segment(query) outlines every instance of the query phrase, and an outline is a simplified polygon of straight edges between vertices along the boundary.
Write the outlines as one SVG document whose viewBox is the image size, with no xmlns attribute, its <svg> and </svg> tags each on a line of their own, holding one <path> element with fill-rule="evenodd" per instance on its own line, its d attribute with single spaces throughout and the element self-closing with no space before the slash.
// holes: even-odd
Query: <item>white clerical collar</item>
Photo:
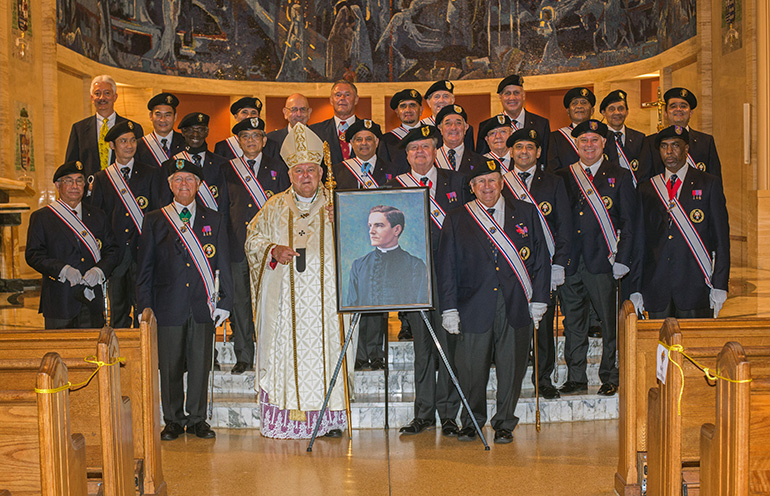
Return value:
<svg viewBox="0 0 770 496">
<path fill-rule="evenodd" d="M 341 122 L 346 122 L 349 128 L 355 121 L 357 116 L 353 115 L 348 118 L 344 120 L 338 118 L 335 114 L 334 118 L 335 124 L 335 128 L 338 130 Z"/>
<path fill-rule="evenodd" d="M 195 217 L 196 209 L 196 203 L 195 199 L 188 205 L 184 205 L 180 203 L 174 199 L 173 203 L 177 213 L 181 213 L 185 207 L 190 212 L 191 216 L 189 224 L 192 229 Z"/>
<path fill-rule="evenodd" d="M 676 174 L 677 178 L 683 182 L 684 182 L 687 172 L 690 167 L 686 162 L 677 172 L 672 172 L 667 168 L 664 169 L 664 178 L 667 183 L 673 174 Z"/>
<path fill-rule="evenodd" d="M 320 188 L 317 189 L 315 193 L 312 197 L 306 197 L 299 195 L 297 191 L 292 188 L 294 195 L 296 201 L 307 204 L 311 203 L 318 197 L 318 193 L 320 190 Z"/>
<path fill-rule="evenodd" d="M 603 162 L 603 157 L 601 157 L 597 162 L 590 166 L 590 167 L 583 163 L 582 160 L 579 162 L 581 167 L 585 170 L 585 169 L 589 169 L 590 170 L 593 177 L 595 177 L 598 171 L 598 170 Z"/>
<path fill-rule="evenodd" d="M 398 248 L 399 246 L 397 243 L 395 246 L 387 248 L 376 247 L 380 252 L 385 253 L 392 251 Z"/>
</svg>

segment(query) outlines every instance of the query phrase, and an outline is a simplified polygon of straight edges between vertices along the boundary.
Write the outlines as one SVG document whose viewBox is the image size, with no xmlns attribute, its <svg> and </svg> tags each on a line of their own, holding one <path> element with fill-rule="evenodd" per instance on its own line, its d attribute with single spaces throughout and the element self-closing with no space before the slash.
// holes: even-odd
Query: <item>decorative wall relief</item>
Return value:
<svg viewBox="0 0 770 496">
<path fill-rule="evenodd" d="M 17 117 L 15 123 L 15 167 L 16 179 L 24 181 L 30 184 L 34 181 L 32 173 L 35 169 L 33 138 L 33 129 L 32 122 L 29 117 L 28 105 L 16 102 L 16 113 Z"/>
<path fill-rule="evenodd" d="M 497 78 L 515 72 L 525 75 L 565 72 L 622 64 L 653 56 L 696 35 L 696 0 L 245 0 L 122 0 L 107 2 L 92 0 L 58 0 L 58 43 L 108 65 L 152 73 L 235 80 L 330 81 L 343 77 L 357 81 L 427 81 L 441 79 Z"/>
<path fill-rule="evenodd" d="M 30 9 L 29 0 L 13 0 L 11 3 L 12 10 L 11 29 L 14 46 L 12 52 L 14 56 L 22 60 L 29 61 L 31 55 L 29 49 L 31 32 Z"/>
<path fill-rule="evenodd" d="M 742 47 L 743 30 L 742 25 L 742 14 L 743 0 L 722 0 L 722 13 L 721 17 L 722 35 L 722 51 L 723 55 L 730 53 Z"/>
</svg>

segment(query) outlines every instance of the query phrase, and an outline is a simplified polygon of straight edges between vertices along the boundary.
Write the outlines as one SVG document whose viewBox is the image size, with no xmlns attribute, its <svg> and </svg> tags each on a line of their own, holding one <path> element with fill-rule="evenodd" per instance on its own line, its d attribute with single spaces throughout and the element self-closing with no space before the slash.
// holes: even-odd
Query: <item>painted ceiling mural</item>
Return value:
<svg viewBox="0 0 770 496">
<path fill-rule="evenodd" d="M 102 63 L 121 68 L 161 74 L 220 79 L 313 82 L 344 78 L 362 82 L 497 78 L 512 73 L 528 75 L 574 71 L 627 63 L 655 55 L 696 35 L 696 0 L 109 0 L 58 0 L 58 43 Z"/>
</svg>

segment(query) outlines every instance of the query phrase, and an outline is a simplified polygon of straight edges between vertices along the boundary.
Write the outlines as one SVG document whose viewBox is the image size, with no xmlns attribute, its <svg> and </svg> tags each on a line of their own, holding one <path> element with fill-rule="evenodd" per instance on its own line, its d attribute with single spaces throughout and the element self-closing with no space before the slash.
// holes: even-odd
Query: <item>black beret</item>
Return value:
<svg viewBox="0 0 770 496">
<path fill-rule="evenodd" d="M 198 112 L 194 112 L 186 115 L 178 124 L 178 128 L 181 129 L 192 126 L 199 125 L 208 126 L 210 117 L 206 114 Z"/>
<path fill-rule="evenodd" d="M 436 140 L 440 139 L 440 133 L 435 126 L 427 125 L 423 125 L 421 126 L 410 130 L 399 143 L 399 148 L 405 148 L 410 142 L 433 138 Z"/>
<path fill-rule="evenodd" d="M 571 133 L 572 138 L 576 138 L 583 134 L 588 133 L 594 133 L 598 134 L 604 138 L 607 136 L 608 128 L 606 124 L 599 121 L 595 119 L 590 119 L 583 122 L 574 127 Z"/>
<path fill-rule="evenodd" d="M 439 91 L 447 91 L 453 93 L 454 86 L 452 82 L 447 80 L 440 80 L 442 81 L 437 81 L 433 83 L 425 93 L 424 96 L 425 99 L 428 99 L 432 93 Z"/>
<path fill-rule="evenodd" d="M 55 183 L 61 178 L 65 176 L 70 174 L 77 173 L 82 174 L 85 179 L 85 174 L 83 166 L 80 161 L 71 161 L 63 164 L 57 168 L 53 177 L 53 182 Z"/>
<path fill-rule="evenodd" d="M 667 106 L 670 99 L 673 98 L 678 98 L 683 99 L 689 103 L 691 111 L 697 107 L 697 99 L 694 94 L 690 91 L 684 88 L 680 87 L 676 87 L 670 89 L 664 93 L 664 99 Z"/>
<path fill-rule="evenodd" d="M 440 110 L 436 116 L 435 121 L 436 126 L 440 125 L 444 118 L 449 115 L 452 114 L 460 115 L 467 123 L 467 114 L 463 108 L 459 105 L 447 105 Z"/>
<path fill-rule="evenodd" d="M 238 135 L 239 132 L 247 130 L 253 130 L 258 129 L 264 131 L 265 127 L 265 122 L 259 118 L 255 117 L 256 118 L 251 118 L 245 119 L 237 123 L 231 130 L 234 135 Z"/>
<path fill-rule="evenodd" d="M 602 101 L 600 105 L 600 112 L 604 111 L 608 105 L 619 102 L 626 102 L 627 106 L 627 95 L 625 91 L 621 90 L 614 90 L 607 95 Z"/>
<path fill-rule="evenodd" d="M 396 110 L 399 104 L 403 101 L 416 101 L 420 106 L 422 102 L 422 97 L 418 91 L 414 89 L 404 89 L 394 94 L 390 101 L 390 107 L 392 110 Z"/>
<path fill-rule="evenodd" d="M 495 159 L 485 157 L 485 164 L 483 165 L 479 164 L 472 168 L 469 175 L 469 180 L 479 176 L 492 173 L 497 172 L 502 174 L 502 170 L 500 162 Z"/>
<path fill-rule="evenodd" d="M 582 87 L 577 87 L 571 89 L 567 91 L 563 99 L 563 104 L 565 108 L 569 108 L 571 101 L 576 98 L 586 98 L 590 102 L 591 106 L 595 106 L 596 98 L 592 91 L 588 88 Z"/>
<path fill-rule="evenodd" d="M 137 125 L 133 122 L 129 120 L 125 120 L 116 123 L 108 132 L 105 136 L 104 141 L 109 143 L 114 141 L 118 138 L 124 134 L 128 133 L 132 133 L 136 139 L 141 138 L 138 133 Z"/>
<path fill-rule="evenodd" d="M 369 131 L 375 135 L 378 139 L 382 137 L 381 129 L 379 125 L 373 121 L 368 119 L 363 119 L 359 120 L 356 120 L 353 124 L 349 126 L 345 133 L 345 140 L 350 143 L 355 134 L 363 130 Z"/>
<path fill-rule="evenodd" d="M 533 142 L 539 149 L 541 146 L 541 138 L 536 130 L 531 128 L 524 128 L 517 130 L 507 139 L 506 144 L 509 148 L 514 146 L 518 141 L 528 141 Z"/>
<path fill-rule="evenodd" d="M 147 105 L 148 110 L 152 111 L 156 105 L 168 105 L 176 109 L 179 103 L 179 99 L 174 95 L 168 92 L 164 92 L 156 95 L 150 99 Z"/>
<path fill-rule="evenodd" d="M 243 97 L 232 104 L 230 108 L 231 115 L 236 115 L 241 109 L 248 108 L 255 108 L 260 114 L 263 107 L 262 101 L 255 97 Z"/>
<path fill-rule="evenodd" d="M 479 123 L 479 134 L 483 139 L 491 131 L 498 128 L 503 127 L 511 127 L 511 118 L 504 114 L 497 114 L 497 115 Z"/>
<path fill-rule="evenodd" d="M 168 177 L 177 172 L 185 172 L 195 174 L 202 182 L 204 179 L 202 167 L 197 166 L 192 162 L 182 158 L 173 158 L 163 162 L 162 167 L 165 171 Z"/>
<path fill-rule="evenodd" d="M 658 132 L 655 139 L 655 147 L 659 148 L 662 141 L 666 139 L 674 138 L 678 138 L 682 140 L 687 144 L 689 144 L 689 133 L 687 129 L 680 126 L 672 125 Z"/>
<path fill-rule="evenodd" d="M 513 85 L 523 87 L 524 83 L 523 77 L 517 74 L 513 74 L 506 77 L 498 84 L 497 91 L 498 94 L 502 93 L 505 87 L 509 85 Z"/>
</svg>

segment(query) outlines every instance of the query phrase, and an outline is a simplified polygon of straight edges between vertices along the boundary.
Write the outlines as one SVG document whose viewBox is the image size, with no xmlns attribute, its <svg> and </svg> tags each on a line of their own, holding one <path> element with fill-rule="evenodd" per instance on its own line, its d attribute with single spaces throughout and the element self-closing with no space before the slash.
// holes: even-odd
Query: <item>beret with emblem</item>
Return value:
<svg viewBox="0 0 770 496">
<path fill-rule="evenodd" d="M 433 139 L 438 140 L 440 137 L 440 132 L 435 126 L 427 125 L 423 125 L 421 126 L 410 130 L 399 143 L 399 148 L 405 148 L 410 142 L 428 139 Z"/>
<path fill-rule="evenodd" d="M 697 99 L 693 93 L 685 88 L 679 87 L 675 87 L 670 89 L 664 93 L 664 99 L 667 106 L 670 99 L 674 98 L 678 98 L 687 101 L 692 111 L 697 107 Z"/>
<path fill-rule="evenodd" d="M 124 134 L 128 133 L 132 133 L 136 139 L 141 137 L 138 133 L 138 126 L 133 122 L 129 120 L 124 120 L 126 121 L 117 122 L 108 132 L 105 136 L 104 140 L 108 143 L 114 141 Z"/>
<path fill-rule="evenodd" d="M 81 174 L 85 177 L 84 169 L 82 163 L 79 161 L 71 161 L 63 164 L 57 168 L 54 174 L 53 179 L 54 183 L 63 177 L 70 174 L 77 173 Z"/>
<path fill-rule="evenodd" d="M 497 172 L 502 174 L 501 164 L 495 159 L 485 157 L 485 160 L 483 164 L 475 165 L 471 170 L 469 176 L 469 180 L 480 176 L 492 173 Z"/>
<path fill-rule="evenodd" d="M 168 177 L 172 176 L 175 172 L 185 172 L 195 174 L 202 182 L 204 179 L 202 168 L 197 166 L 192 162 L 182 158 L 173 158 L 163 162 L 162 167 Z"/>
<path fill-rule="evenodd" d="M 435 120 L 436 126 L 440 125 L 445 117 L 452 114 L 460 115 L 467 124 L 467 114 L 463 107 L 459 105 L 454 104 L 452 105 L 448 105 L 444 107 L 440 110 L 436 116 Z"/>
<path fill-rule="evenodd" d="M 234 135 L 238 135 L 239 132 L 249 130 L 254 130 L 258 129 L 264 131 L 265 127 L 265 122 L 257 117 L 245 119 L 237 123 L 231 130 Z"/>
<path fill-rule="evenodd" d="M 495 129 L 508 127 L 509 129 L 511 126 L 511 120 L 507 115 L 503 114 L 499 114 L 481 122 L 479 125 L 479 136 L 483 138 L 487 136 L 489 132 Z"/>
<path fill-rule="evenodd" d="M 392 110 L 396 110 L 399 104 L 404 101 L 416 101 L 419 106 L 422 102 L 422 97 L 418 91 L 414 89 L 404 89 L 394 94 L 390 101 L 390 107 Z"/>
<path fill-rule="evenodd" d="M 452 82 L 447 80 L 440 80 L 442 81 L 437 81 L 432 84 L 425 93 L 424 96 L 425 99 L 429 99 L 432 94 L 438 91 L 447 91 L 453 93 L 454 86 Z"/>
<path fill-rule="evenodd" d="M 357 132 L 364 131 L 368 131 L 374 134 L 378 139 L 382 137 L 381 129 L 379 125 L 373 121 L 368 119 L 363 119 L 359 120 L 356 120 L 353 124 L 349 126 L 345 133 L 345 140 L 350 143 Z"/>
<path fill-rule="evenodd" d="M 574 127 L 571 133 L 572 138 L 576 138 L 583 134 L 590 133 L 594 133 L 598 134 L 604 138 L 608 137 L 607 136 L 608 128 L 606 124 L 599 121 L 595 119 L 590 119 L 583 122 Z"/>
<path fill-rule="evenodd" d="M 565 108 L 569 108 L 571 101 L 576 98 L 586 98 L 592 106 L 595 106 L 596 98 L 594 94 L 590 89 L 583 87 L 577 87 L 571 89 L 567 91 L 563 99 L 563 104 Z"/>
<path fill-rule="evenodd" d="M 179 123 L 178 128 L 181 129 L 198 125 L 208 126 L 209 121 L 210 117 L 206 114 L 198 112 L 186 114 Z"/>
<path fill-rule="evenodd" d="M 171 93 L 165 92 L 156 95 L 149 100 L 147 106 L 148 110 L 152 111 L 156 106 L 161 105 L 166 105 L 170 106 L 175 109 L 176 109 L 179 103 L 179 99 Z"/>
<path fill-rule="evenodd" d="M 241 110 L 245 108 L 252 108 L 256 109 L 260 114 L 263 107 L 261 100 L 255 97 L 243 97 L 232 104 L 230 108 L 231 115 L 236 115 Z"/>
<path fill-rule="evenodd" d="M 608 105 L 619 102 L 627 102 L 627 93 L 622 90 L 614 90 L 607 95 L 600 103 L 600 112 L 604 112 Z"/>
<path fill-rule="evenodd" d="M 659 148 L 662 141 L 666 139 L 677 138 L 683 140 L 687 144 L 689 144 L 689 134 L 687 129 L 680 126 L 672 125 L 659 131 L 655 139 L 655 147 Z"/>
<path fill-rule="evenodd" d="M 523 87 L 524 83 L 523 77 L 517 74 L 513 74 L 506 77 L 498 84 L 497 91 L 498 94 L 502 93 L 505 87 L 511 85 Z"/>
<path fill-rule="evenodd" d="M 522 141 L 528 141 L 534 143 L 538 148 L 541 147 L 541 138 L 536 130 L 531 128 L 523 128 L 518 130 L 517 130 L 507 139 L 506 144 L 509 148 L 514 146 L 517 142 Z"/>
</svg>

